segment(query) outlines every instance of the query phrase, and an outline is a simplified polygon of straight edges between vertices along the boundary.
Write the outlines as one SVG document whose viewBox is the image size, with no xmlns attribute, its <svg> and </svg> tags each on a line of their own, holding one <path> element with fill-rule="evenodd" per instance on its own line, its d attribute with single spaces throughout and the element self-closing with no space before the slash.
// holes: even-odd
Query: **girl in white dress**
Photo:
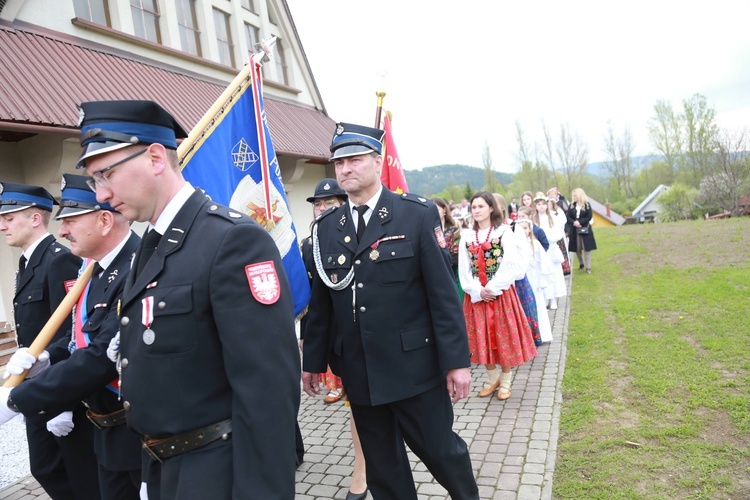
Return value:
<svg viewBox="0 0 750 500">
<path fill-rule="evenodd" d="M 523 242 L 528 249 L 525 253 L 529 256 L 526 271 L 526 276 L 533 290 L 537 308 L 539 330 L 542 343 L 553 341 L 550 321 L 546 306 L 546 296 L 552 293 L 553 283 L 553 266 L 551 261 L 538 240 L 533 236 L 532 221 L 528 219 L 519 217 L 515 224 L 521 228 L 515 232 L 526 241 Z"/>
<path fill-rule="evenodd" d="M 564 256 L 560 248 L 559 241 L 565 241 L 565 235 L 564 230 L 566 218 L 563 213 L 561 218 L 554 216 L 550 208 L 551 202 L 543 193 L 537 192 L 534 199 L 535 211 L 533 219 L 536 224 L 544 231 L 549 243 L 548 253 L 552 263 L 553 277 L 553 286 L 547 292 L 546 299 L 549 303 L 549 309 L 553 310 L 557 309 L 557 302 L 559 298 L 567 295 L 567 289 L 562 267 Z"/>
</svg>

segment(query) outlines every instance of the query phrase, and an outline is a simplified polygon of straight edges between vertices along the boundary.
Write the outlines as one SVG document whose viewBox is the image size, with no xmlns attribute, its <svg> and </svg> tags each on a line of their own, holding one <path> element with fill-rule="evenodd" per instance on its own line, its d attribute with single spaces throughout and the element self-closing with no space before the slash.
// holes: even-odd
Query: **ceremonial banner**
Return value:
<svg viewBox="0 0 750 500">
<path fill-rule="evenodd" d="M 271 234 L 282 256 L 285 271 L 292 291 L 295 316 L 299 316 L 306 308 L 310 297 L 310 287 L 299 248 L 296 231 L 288 206 L 278 161 L 274 150 L 263 105 L 261 63 L 253 58 L 233 83 L 236 87 L 221 108 L 187 151 L 178 150 L 182 156 L 183 175 L 192 184 L 203 189 L 214 200 L 250 216 Z M 192 139 L 194 130 L 187 140 Z"/>
<path fill-rule="evenodd" d="M 384 163 L 381 174 L 381 182 L 390 190 L 400 194 L 409 191 L 408 187 L 394 142 L 388 113 L 386 113 L 383 122 L 383 126 L 385 133 L 385 140 Z"/>
</svg>

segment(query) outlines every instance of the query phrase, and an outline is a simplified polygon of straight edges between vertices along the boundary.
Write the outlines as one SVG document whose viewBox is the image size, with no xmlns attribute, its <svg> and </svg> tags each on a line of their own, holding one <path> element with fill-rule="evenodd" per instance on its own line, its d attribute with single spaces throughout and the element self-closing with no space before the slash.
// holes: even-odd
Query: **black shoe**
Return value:
<svg viewBox="0 0 750 500">
<path fill-rule="evenodd" d="M 367 496 L 368 490 L 367 488 L 364 492 L 359 494 L 355 494 L 350 491 L 347 493 L 346 500 L 365 500 Z"/>
<path fill-rule="evenodd" d="M 580 272 L 580 270 L 584 270 L 585 266 L 582 264 L 581 264 L 578 269 Z"/>
</svg>

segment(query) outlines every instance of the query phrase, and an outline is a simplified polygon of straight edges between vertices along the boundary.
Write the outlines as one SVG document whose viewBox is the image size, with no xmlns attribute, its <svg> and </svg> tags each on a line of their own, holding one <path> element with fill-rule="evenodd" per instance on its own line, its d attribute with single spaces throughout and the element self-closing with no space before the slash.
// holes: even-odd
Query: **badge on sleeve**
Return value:
<svg viewBox="0 0 750 500">
<path fill-rule="evenodd" d="M 255 299 L 262 304 L 267 305 L 275 303 L 280 296 L 281 291 L 277 273 L 273 261 L 268 261 L 246 266 L 245 271 L 252 294 Z"/>
<path fill-rule="evenodd" d="M 66 280 L 64 283 L 64 287 L 67 294 L 71 289 L 72 289 L 75 284 L 77 280 L 75 279 L 71 279 L 73 280 Z"/>
<path fill-rule="evenodd" d="M 441 248 L 446 248 L 446 242 L 444 236 L 443 230 L 440 226 L 436 226 L 434 229 L 434 233 L 438 244 Z"/>
</svg>

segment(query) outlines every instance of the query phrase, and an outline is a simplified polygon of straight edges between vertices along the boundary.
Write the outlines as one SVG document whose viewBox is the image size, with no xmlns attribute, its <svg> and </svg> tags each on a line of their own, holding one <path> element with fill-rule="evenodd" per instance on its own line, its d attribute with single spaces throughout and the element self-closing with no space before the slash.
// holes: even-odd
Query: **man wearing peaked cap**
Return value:
<svg viewBox="0 0 750 500">
<path fill-rule="evenodd" d="M 135 255 L 132 269 L 126 279 L 120 309 L 120 334 L 110 344 L 112 354 L 120 360 L 123 405 L 129 427 L 140 435 L 145 449 L 157 463 L 162 477 L 158 484 L 149 483 L 149 497 L 154 490 L 162 499 L 247 498 L 293 500 L 295 493 L 295 426 L 299 403 L 300 360 L 295 331 L 292 298 L 279 251 L 272 237 L 250 217 L 210 201 L 200 189 L 193 188 L 183 177 L 174 150 L 177 139 L 186 135 L 173 118 L 154 102 L 83 103 L 81 164 L 90 178 L 98 203 L 108 203 L 130 220 L 149 222 L 149 230 Z M 211 480 L 196 481 L 195 470 Z"/>
<path fill-rule="evenodd" d="M 117 400 L 118 376 L 115 364 L 106 356 L 107 347 L 118 329 L 117 305 L 132 257 L 141 239 L 130 228 L 129 222 L 107 204 L 98 203 L 84 176 L 64 174 L 60 207 L 56 219 L 63 221 L 58 234 L 70 241 L 73 253 L 86 259 L 84 266 L 91 260 L 96 262 L 94 275 L 78 301 L 73 321 L 74 341 L 64 338 L 47 347 L 47 352 L 64 359 L 47 369 L 24 351 L 19 351 L 10 359 L 5 372 L 19 373 L 30 365 L 36 376 L 13 389 L 0 388 L 0 424 L 13 414 L 6 411 L 8 397 L 29 422 L 45 423 L 45 415 L 54 415 L 85 402 L 89 419 L 97 424 L 93 432 L 95 452 L 99 463 L 98 480 L 102 500 L 138 500 L 141 481 L 141 449 L 139 437 L 127 427 L 122 402 Z"/>
<path fill-rule="evenodd" d="M 320 393 L 319 374 L 329 365 L 342 379 L 363 448 L 367 472 L 367 484 L 374 498 L 400 500 L 417 498 L 404 440 L 454 499 L 479 499 L 466 443 L 452 431 L 453 413 L 451 402 L 467 397 L 470 384 L 468 337 L 452 271 L 444 254 L 445 243 L 437 207 L 426 199 L 412 194 L 396 195 L 381 184 L 383 130 L 344 123 L 338 124 L 330 146 L 338 183 L 348 196 L 347 203 L 318 216 L 312 231 L 315 268 L 303 350 L 303 388 L 311 397 Z"/>
<path fill-rule="evenodd" d="M 1 182 L 0 187 L 0 230 L 4 233 L 7 244 L 22 249 L 16 281 L 16 288 L 13 303 L 19 353 L 23 353 L 31 344 L 65 296 L 68 287 L 75 283 L 82 260 L 56 241 L 47 229 L 55 201 L 51 194 L 41 187 Z M 38 421 L 27 421 L 26 427 L 31 473 L 52 498 L 71 499 L 99 498 L 96 458 L 93 453 L 92 426 L 85 417 L 83 406 L 79 403 L 75 409 L 62 408 Z M 70 338 L 71 324 L 64 321 L 56 333 L 52 342 Z M 40 355 L 39 366 L 54 364 L 63 357 L 58 354 L 50 356 Z M 7 401 L 7 394 L 0 397 L 0 405 L 4 405 L 11 417 L 16 414 L 6 406 L 14 407 L 13 401 Z"/>
</svg>

